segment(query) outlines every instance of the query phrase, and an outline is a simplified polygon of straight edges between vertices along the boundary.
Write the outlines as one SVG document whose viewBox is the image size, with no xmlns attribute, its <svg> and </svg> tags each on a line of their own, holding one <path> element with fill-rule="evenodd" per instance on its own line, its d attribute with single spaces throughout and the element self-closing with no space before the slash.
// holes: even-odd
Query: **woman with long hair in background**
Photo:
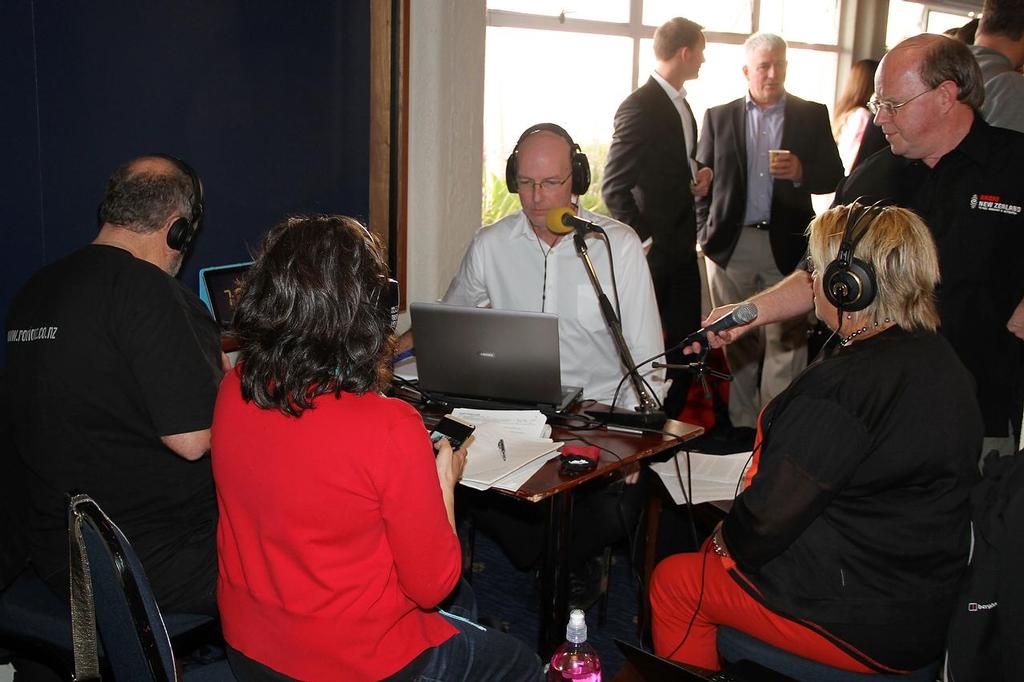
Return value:
<svg viewBox="0 0 1024 682">
<path fill-rule="evenodd" d="M 839 96 L 833 117 L 832 129 L 847 176 L 859 163 L 887 145 L 881 129 L 873 123 L 872 116 L 865 105 L 874 91 L 874 76 L 879 61 L 868 59 L 856 61 L 851 68 L 842 92 Z"/>
</svg>

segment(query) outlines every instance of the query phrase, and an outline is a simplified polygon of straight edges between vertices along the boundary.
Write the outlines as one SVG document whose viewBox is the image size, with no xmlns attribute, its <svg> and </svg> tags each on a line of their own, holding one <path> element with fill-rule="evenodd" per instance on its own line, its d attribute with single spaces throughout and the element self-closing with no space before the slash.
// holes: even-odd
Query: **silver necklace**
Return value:
<svg viewBox="0 0 1024 682">
<path fill-rule="evenodd" d="M 868 331 L 868 326 L 865 325 L 839 341 L 841 346 L 847 346 L 856 337 Z M 883 321 L 874 323 L 873 326 L 878 331 L 883 331 L 891 321 L 887 316 Z M 881 325 L 882 329 L 877 329 Z"/>
<path fill-rule="evenodd" d="M 868 329 L 868 327 L 864 326 L 845 337 L 840 340 L 840 345 L 847 346 L 853 339 L 861 334 L 865 333 Z"/>
</svg>

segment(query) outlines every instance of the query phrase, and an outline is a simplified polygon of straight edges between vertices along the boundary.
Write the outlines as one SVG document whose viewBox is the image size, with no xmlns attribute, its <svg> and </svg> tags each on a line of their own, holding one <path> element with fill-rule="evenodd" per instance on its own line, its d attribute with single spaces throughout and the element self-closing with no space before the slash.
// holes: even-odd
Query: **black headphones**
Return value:
<svg viewBox="0 0 1024 682">
<path fill-rule="evenodd" d="M 508 189 L 510 193 L 518 193 L 518 153 L 519 147 L 526 138 L 538 132 L 551 132 L 566 140 L 570 148 L 571 173 L 572 184 L 571 189 L 572 193 L 579 196 L 585 194 L 590 185 L 591 179 L 591 173 L 588 159 L 571 137 L 566 130 L 554 123 L 540 123 L 530 127 L 523 132 L 507 160 L 505 176 Z"/>
<path fill-rule="evenodd" d="M 201 181 L 195 170 L 183 160 L 165 153 L 153 153 L 145 156 L 164 159 L 172 163 L 184 174 L 189 177 L 192 187 L 192 214 L 189 218 L 179 217 L 172 223 L 167 233 L 166 242 L 169 248 L 183 253 L 187 251 L 202 222 L 204 210 L 203 188 Z"/>
<path fill-rule="evenodd" d="M 391 332 L 395 332 L 399 320 L 401 300 L 400 286 L 397 280 L 384 276 L 378 285 L 373 288 L 368 296 L 370 304 L 388 318 Z M 365 236 L 365 242 L 368 249 L 373 253 L 375 258 L 380 258 L 376 248 L 374 238 L 367 225 L 355 219 L 350 220 L 361 227 Z"/>
<path fill-rule="evenodd" d="M 872 303 L 877 291 L 876 275 L 873 265 L 853 256 L 857 244 L 867 232 L 874 220 L 886 210 L 880 201 L 867 207 L 856 201 L 850 204 L 845 228 L 836 258 L 827 265 L 822 276 L 823 291 L 827 300 L 841 312 L 856 312 L 864 309 Z M 865 223 L 863 229 L 857 230 L 861 223 Z"/>
<path fill-rule="evenodd" d="M 394 333 L 397 327 L 400 310 L 401 299 L 399 282 L 391 278 L 387 278 L 371 292 L 370 299 L 371 304 L 377 308 L 389 318 L 390 332 Z"/>
</svg>

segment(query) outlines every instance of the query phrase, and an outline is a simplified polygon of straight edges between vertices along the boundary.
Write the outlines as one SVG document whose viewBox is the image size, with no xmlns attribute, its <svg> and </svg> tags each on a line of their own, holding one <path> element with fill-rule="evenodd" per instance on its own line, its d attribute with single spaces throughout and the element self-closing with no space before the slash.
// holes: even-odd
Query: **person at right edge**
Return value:
<svg viewBox="0 0 1024 682">
<path fill-rule="evenodd" d="M 940 264 L 927 226 L 908 209 L 854 205 L 831 208 L 808 227 L 815 313 L 840 339 L 823 358 L 814 362 L 764 409 L 744 489 L 700 552 L 671 556 L 656 567 L 650 588 L 656 653 L 703 668 L 718 669 L 717 626 L 729 626 L 785 651 L 833 667 L 861 673 L 906 673 L 936 663 L 941 657 L 960 575 L 966 566 L 971 541 L 969 491 L 978 478 L 976 466 L 983 424 L 970 377 L 946 339 L 936 333 L 939 317 L 933 297 Z M 863 286 L 846 286 L 856 277 Z"/>
<path fill-rule="evenodd" d="M 986 0 L 978 27 L 974 44 L 968 48 L 978 62 L 984 81 L 985 99 L 979 112 L 991 126 L 1013 129 L 1024 134 L 1024 75 L 1020 72 L 1024 63 L 1024 0 Z"/>
</svg>

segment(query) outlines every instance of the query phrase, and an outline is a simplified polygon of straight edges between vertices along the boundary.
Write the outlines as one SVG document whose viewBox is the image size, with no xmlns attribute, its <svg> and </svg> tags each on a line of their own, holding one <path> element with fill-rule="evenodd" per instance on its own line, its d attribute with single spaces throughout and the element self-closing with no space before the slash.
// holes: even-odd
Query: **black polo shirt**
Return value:
<svg viewBox="0 0 1024 682">
<path fill-rule="evenodd" d="M 908 160 L 885 149 L 871 156 L 840 185 L 836 195 L 837 205 L 861 198 L 862 203 L 886 200 L 919 213 L 930 228 L 939 252 L 941 281 L 936 291 L 942 332 L 975 378 L 987 436 L 1007 436 L 1013 390 L 1020 354 L 1020 341 L 1006 329 L 1007 320 L 1024 295 L 1024 172 L 1024 133 L 989 126 L 977 115 L 969 133 L 931 169 L 920 160 Z"/>
</svg>

